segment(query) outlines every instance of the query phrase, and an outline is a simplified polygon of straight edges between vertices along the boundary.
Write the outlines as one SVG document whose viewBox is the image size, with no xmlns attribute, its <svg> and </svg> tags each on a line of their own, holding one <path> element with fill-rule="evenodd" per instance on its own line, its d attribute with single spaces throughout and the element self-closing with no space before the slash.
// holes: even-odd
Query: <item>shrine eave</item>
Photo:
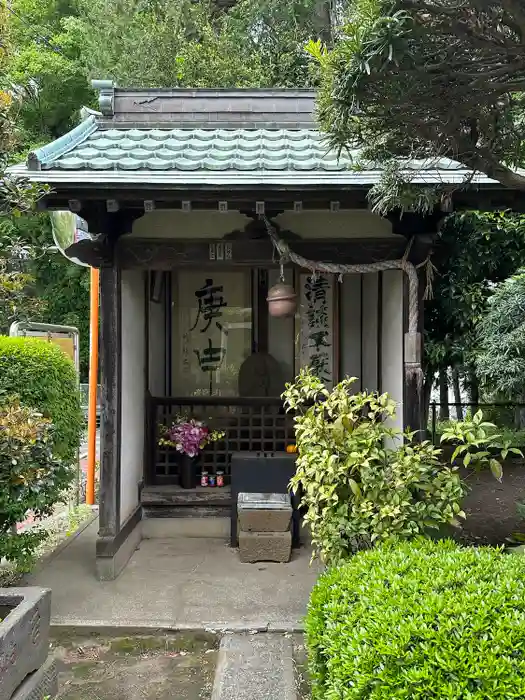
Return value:
<svg viewBox="0 0 525 700">
<path fill-rule="evenodd" d="M 49 184 L 53 186 L 97 186 L 153 188 L 171 186 L 179 188 L 208 187 L 221 189 L 233 186 L 250 188 L 283 187 L 346 187 L 369 188 L 379 183 L 382 177 L 382 170 L 337 171 L 265 170 L 255 170 L 247 172 L 239 170 L 215 171 L 205 170 L 189 171 L 167 170 L 163 171 L 143 170 L 95 170 L 91 169 L 75 170 L 52 169 L 40 170 L 29 170 L 24 163 L 10 167 L 8 172 L 11 176 L 24 178 L 30 182 Z M 409 168 L 405 171 L 413 184 L 422 186 L 453 185 L 461 186 L 469 176 L 469 171 L 463 169 L 431 170 Z M 476 174 L 469 180 L 469 187 L 481 186 L 502 187 L 498 182 L 481 174 Z"/>
</svg>

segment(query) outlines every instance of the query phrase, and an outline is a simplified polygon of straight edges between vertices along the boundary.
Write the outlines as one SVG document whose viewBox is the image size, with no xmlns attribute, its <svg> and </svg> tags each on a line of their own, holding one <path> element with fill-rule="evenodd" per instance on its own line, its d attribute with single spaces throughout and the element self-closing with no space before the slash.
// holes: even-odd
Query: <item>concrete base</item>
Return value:
<svg viewBox="0 0 525 700">
<path fill-rule="evenodd" d="M 167 539 L 184 537 L 199 538 L 229 539 L 230 534 L 230 519 L 226 517 L 188 517 L 186 518 L 148 518 L 142 521 L 144 539 Z"/>
<path fill-rule="evenodd" d="M 255 636 L 237 634 L 224 636 L 221 641 L 212 696 L 212 700 L 297 700 L 294 672 L 292 641 L 288 636 L 266 633 Z"/>
<path fill-rule="evenodd" d="M 241 562 L 246 563 L 251 563 L 267 561 L 273 562 L 284 563 L 290 561 L 291 553 L 292 536 L 290 531 L 286 532 L 258 533 L 260 532 L 239 532 L 239 554 Z"/>
<path fill-rule="evenodd" d="M 96 574 L 98 579 L 102 581 L 110 581 L 116 579 L 125 567 L 133 554 L 139 546 L 143 536 L 142 529 L 143 531 L 142 522 L 141 520 L 124 541 L 116 552 L 111 556 L 96 556 Z"/>
<path fill-rule="evenodd" d="M 50 657 L 38 670 L 26 677 L 26 678 L 11 697 L 11 700 L 50 700 L 58 695 L 58 679 L 57 668 L 54 660 Z"/>
<path fill-rule="evenodd" d="M 238 551 L 230 548 L 225 539 L 191 538 L 144 539 L 117 580 L 102 583 L 96 579 L 94 555 L 98 524 L 94 522 L 81 536 L 77 538 L 50 564 L 29 580 L 31 584 L 52 589 L 52 626 L 75 628 L 118 628 L 126 635 L 125 628 L 135 630 L 139 629 L 202 630 L 249 630 L 294 631 L 301 630 L 310 592 L 323 568 L 317 561 L 310 565 L 311 552 L 307 547 L 294 550 L 290 563 L 243 564 L 239 559 Z"/>
</svg>

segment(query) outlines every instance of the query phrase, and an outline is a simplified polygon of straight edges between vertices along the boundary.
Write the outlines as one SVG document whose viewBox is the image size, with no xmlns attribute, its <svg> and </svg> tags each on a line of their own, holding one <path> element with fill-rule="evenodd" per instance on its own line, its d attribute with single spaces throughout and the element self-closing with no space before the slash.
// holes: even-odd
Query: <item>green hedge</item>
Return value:
<svg viewBox="0 0 525 700">
<path fill-rule="evenodd" d="M 65 459 L 74 461 L 78 447 L 84 421 L 81 409 L 77 375 L 73 363 L 59 347 L 51 343 L 36 338 L 15 338 L 0 336 L 0 396 L 18 395 L 22 404 L 36 409 L 52 420 L 54 427 L 54 445 L 58 455 Z"/>
<path fill-rule="evenodd" d="M 379 548 L 358 554 L 350 562 L 323 575 L 312 592 L 306 622 L 306 633 L 314 700 L 506 700 L 525 697 L 525 557 L 505 554 L 490 548 L 462 548 L 450 541 L 422 541 Z"/>
</svg>

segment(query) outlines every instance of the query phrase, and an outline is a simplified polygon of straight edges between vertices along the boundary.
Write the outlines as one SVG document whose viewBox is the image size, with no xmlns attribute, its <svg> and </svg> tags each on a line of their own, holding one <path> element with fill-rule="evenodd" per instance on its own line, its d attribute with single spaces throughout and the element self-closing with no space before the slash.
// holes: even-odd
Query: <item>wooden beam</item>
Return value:
<svg viewBox="0 0 525 700">
<path fill-rule="evenodd" d="M 115 264 L 123 269 L 143 269 L 170 270 L 175 268 L 196 265 L 215 268 L 231 266 L 271 266 L 275 258 L 271 242 L 267 240 L 194 240 L 141 239 L 123 236 L 117 243 L 115 249 Z M 399 237 L 391 238 L 319 240 L 295 240 L 289 244 L 293 250 L 304 257 L 319 261 L 337 262 L 349 264 L 362 264 L 386 260 L 396 260 L 402 258 L 407 246 L 406 239 Z M 429 243 L 423 245 L 414 245 L 411 251 L 410 259 L 416 263 L 424 259 L 429 249 Z M 217 259 L 212 246 L 219 244 L 231 246 L 221 260 Z"/>
<path fill-rule="evenodd" d="M 107 199 L 115 200 L 124 208 L 136 209 L 141 216 L 146 208 L 165 209 L 182 209 L 182 202 L 190 201 L 192 210 L 219 211 L 219 202 L 227 202 L 229 210 L 255 211 L 256 202 L 264 200 L 266 210 L 277 209 L 284 211 L 297 211 L 297 202 L 302 202 L 302 210 L 330 210 L 330 203 L 338 200 L 340 209 L 369 209 L 368 193 L 370 188 L 366 185 L 342 186 L 324 186 L 314 185 L 297 187 L 281 186 L 250 187 L 234 185 L 227 187 L 194 186 L 189 189 L 187 185 L 145 186 L 120 187 L 113 185 L 95 187 L 91 185 L 75 185 L 65 183 L 54 186 L 52 192 L 38 205 L 50 209 L 68 209 L 70 200 L 76 200 L 84 207 L 100 206 L 105 210 Z M 453 210 L 475 209 L 487 211 L 508 209 L 518 212 L 525 212 L 525 202 L 520 192 L 489 184 L 456 189 L 451 196 Z M 444 213 L 436 210 L 436 218 Z"/>
<path fill-rule="evenodd" d="M 44 199 L 48 209 L 68 209 L 70 200 L 79 201 L 82 208 L 99 207 L 103 210 L 107 210 L 106 202 L 110 198 L 120 203 L 121 208 L 138 210 L 142 216 L 146 208 L 183 210 L 183 202 L 191 202 L 191 211 L 202 210 L 219 212 L 219 202 L 227 202 L 229 210 L 256 211 L 256 202 L 265 202 L 265 210 L 296 211 L 296 201 L 302 201 L 304 210 L 325 210 L 329 213 L 331 201 L 339 201 L 341 209 L 368 209 L 367 188 L 359 187 L 321 188 L 317 185 L 298 189 L 285 186 L 277 186 L 273 188 L 263 188 L 239 186 L 212 189 L 204 187 L 191 189 L 171 185 L 161 188 L 150 189 L 146 187 L 118 189 L 113 186 L 105 188 L 81 187 L 73 187 L 69 186 L 56 188 Z"/>
</svg>

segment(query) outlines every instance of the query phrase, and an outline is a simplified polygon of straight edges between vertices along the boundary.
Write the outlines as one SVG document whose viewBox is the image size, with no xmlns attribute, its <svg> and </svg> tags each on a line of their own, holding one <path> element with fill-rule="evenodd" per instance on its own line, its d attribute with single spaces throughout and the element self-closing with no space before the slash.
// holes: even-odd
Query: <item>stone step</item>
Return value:
<svg viewBox="0 0 525 700">
<path fill-rule="evenodd" d="M 166 505 L 162 506 L 149 506 L 143 505 L 143 516 L 145 519 L 152 518 L 204 518 L 209 517 L 213 518 L 220 517 L 230 517 L 231 509 L 227 506 L 210 505 L 204 506 L 201 505 L 189 506 Z"/>
<path fill-rule="evenodd" d="M 220 488 L 214 487 L 197 487 L 193 489 L 184 489 L 175 485 L 163 485 L 161 486 L 147 486 L 143 488 L 141 495 L 141 502 L 144 507 L 166 507 L 231 507 L 231 491 L 229 486 Z"/>
<path fill-rule="evenodd" d="M 230 634 L 223 636 L 220 646 L 218 663 L 213 686 L 212 700 L 296 700 L 297 696 L 294 669 L 292 639 L 284 635 L 273 633 L 262 633 L 257 635 L 243 634 Z"/>
<path fill-rule="evenodd" d="M 216 488 L 208 487 L 198 487 L 194 489 L 183 489 L 179 486 L 169 485 L 149 486 L 142 489 L 141 498 L 144 519 L 150 519 L 163 518 L 167 519 L 178 518 L 190 518 L 194 519 L 209 518 L 229 518 L 231 513 L 231 492 L 229 487 Z"/>
</svg>

